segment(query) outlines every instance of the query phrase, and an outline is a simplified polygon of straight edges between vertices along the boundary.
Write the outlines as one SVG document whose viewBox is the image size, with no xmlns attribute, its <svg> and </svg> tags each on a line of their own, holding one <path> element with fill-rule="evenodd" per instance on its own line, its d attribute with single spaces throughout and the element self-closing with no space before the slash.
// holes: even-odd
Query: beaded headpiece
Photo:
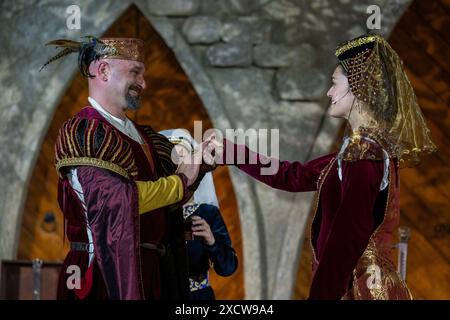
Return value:
<svg viewBox="0 0 450 320">
<path fill-rule="evenodd" d="M 410 82 L 403 68 L 403 63 L 397 54 L 382 36 L 375 34 L 368 34 L 340 44 L 335 53 L 348 79 L 350 90 L 355 96 L 359 103 L 367 106 L 373 115 L 375 122 L 376 130 L 384 139 L 390 145 L 385 147 L 390 150 L 391 156 L 399 159 L 400 166 L 410 166 L 418 163 L 420 155 L 430 153 L 437 150 L 430 137 L 430 132 L 426 124 L 415 94 Z"/>
</svg>

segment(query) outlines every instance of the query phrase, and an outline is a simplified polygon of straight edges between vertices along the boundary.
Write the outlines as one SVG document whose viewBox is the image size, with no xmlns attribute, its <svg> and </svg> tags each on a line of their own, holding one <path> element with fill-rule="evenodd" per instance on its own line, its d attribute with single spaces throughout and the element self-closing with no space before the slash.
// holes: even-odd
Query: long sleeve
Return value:
<svg viewBox="0 0 450 320">
<path fill-rule="evenodd" d="M 298 162 L 281 161 L 274 158 L 268 158 L 252 151 L 246 145 L 237 145 L 227 140 L 224 140 L 224 149 L 221 163 L 228 164 L 233 164 L 250 176 L 264 183 L 273 188 L 293 192 L 300 192 L 317 190 L 317 181 L 323 168 L 330 162 L 334 154 L 327 155 L 310 161 L 305 164 Z M 262 168 L 278 167 L 278 170 L 273 175 L 262 175 Z M 249 164 L 252 159 L 256 159 L 256 163 Z M 242 159 L 245 161 L 237 161 Z"/>
<path fill-rule="evenodd" d="M 373 213 L 374 206 L 378 195 L 384 167 L 382 161 L 360 160 L 352 162 L 343 161 L 343 179 L 341 185 L 341 199 L 339 207 L 334 217 L 328 238 L 322 252 L 318 266 L 313 277 L 309 299 L 340 299 L 347 290 L 352 273 L 365 249 L 372 234 L 375 223 Z"/>
<path fill-rule="evenodd" d="M 138 272 L 137 244 L 139 240 L 138 235 L 135 231 L 135 224 L 138 217 L 138 194 L 136 185 L 133 181 L 107 170 L 91 166 L 78 166 L 77 175 L 82 188 L 87 212 L 87 221 L 92 232 L 95 258 L 99 266 L 107 288 L 109 299 L 140 299 Z"/>
<path fill-rule="evenodd" d="M 216 273 L 221 276 L 229 276 L 234 273 L 238 266 L 238 260 L 235 251 L 232 247 L 231 240 L 228 231 L 218 208 L 212 205 L 208 205 L 210 212 L 209 216 L 207 217 L 210 227 L 215 239 L 215 243 L 211 246 L 205 245 L 207 251 L 210 259 L 213 263 L 213 266 Z"/>
<path fill-rule="evenodd" d="M 166 206 L 174 204 L 182 200 L 184 196 L 185 190 L 184 182 L 179 175 L 171 175 L 171 176 L 160 178 L 155 181 L 136 181 L 138 191 L 139 207 L 139 213 L 141 214 Z"/>
</svg>

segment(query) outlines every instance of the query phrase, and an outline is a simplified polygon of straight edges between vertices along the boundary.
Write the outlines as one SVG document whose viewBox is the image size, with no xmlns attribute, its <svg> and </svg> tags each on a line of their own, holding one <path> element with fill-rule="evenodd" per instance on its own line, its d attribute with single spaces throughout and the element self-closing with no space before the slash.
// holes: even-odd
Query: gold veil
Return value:
<svg viewBox="0 0 450 320">
<path fill-rule="evenodd" d="M 380 139 L 384 141 L 383 146 L 391 157 L 398 159 L 400 167 L 413 166 L 419 163 L 422 155 L 431 153 L 438 150 L 430 138 L 430 132 L 426 124 L 413 89 L 403 68 L 403 63 L 397 54 L 383 37 L 375 34 L 370 34 L 349 41 L 339 46 L 336 50 L 335 54 L 338 58 L 348 77 L 350 89 L 357 99 L 370 107 L 376 122 L 376 132 Z"/>
</svg>

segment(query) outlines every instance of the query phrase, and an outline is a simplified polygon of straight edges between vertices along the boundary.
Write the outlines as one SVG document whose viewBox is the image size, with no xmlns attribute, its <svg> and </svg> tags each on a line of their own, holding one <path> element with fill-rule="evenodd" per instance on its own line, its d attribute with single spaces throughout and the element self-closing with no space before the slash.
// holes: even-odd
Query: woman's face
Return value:
<svg viewBox="0 0 450 320">
<path fill-rule="evenodd" d="M 355 97 L 349 88 L 348 80 L 343 71 L 342 67 L 340 65 L 335 68 L 332 77 L 332 87 L 328 90 L 327 95 L 331 99 L 331 103 L 328 111 L 328 115 L 333 117 L 340 118 L 348 119 Z"/>
</svg>

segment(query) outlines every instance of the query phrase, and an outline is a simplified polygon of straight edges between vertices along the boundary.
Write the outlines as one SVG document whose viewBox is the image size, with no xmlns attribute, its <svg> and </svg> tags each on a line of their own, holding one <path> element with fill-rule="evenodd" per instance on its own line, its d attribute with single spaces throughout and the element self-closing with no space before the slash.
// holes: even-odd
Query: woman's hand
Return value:
<svg viewBox="0 0 450 320">
<path fill-rule="evenodd" d="M 198 216 L 192 216 L 192 227 L 193 235 L 202 238 L 202 240 L 206 245 L 210 246 L 214 245 L 215 241 L 214 235 L 213 234 L 208 223 L 205 220 Z"/>
</svg>

